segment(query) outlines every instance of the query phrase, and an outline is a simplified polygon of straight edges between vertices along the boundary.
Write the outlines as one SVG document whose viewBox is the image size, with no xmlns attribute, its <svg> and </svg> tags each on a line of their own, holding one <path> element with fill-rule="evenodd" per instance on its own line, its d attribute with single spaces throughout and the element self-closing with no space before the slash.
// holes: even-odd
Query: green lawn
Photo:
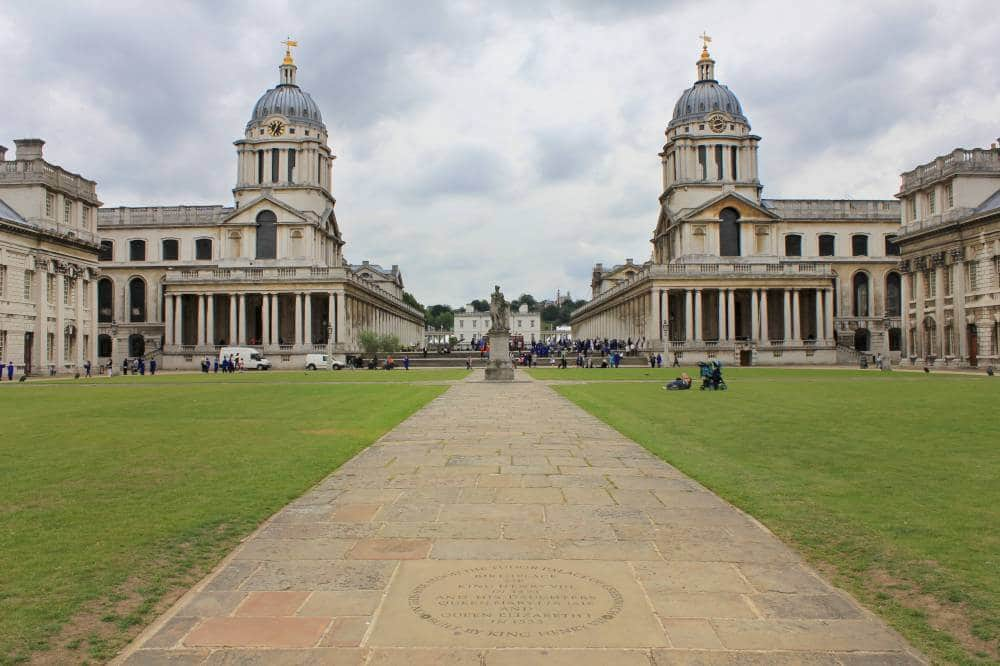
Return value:
<svg viewBox="0 0 1000 666">
<path fill-rule="evenodd" d="M 555 384 L 556 390 L 749 513 L 755 516 L 890 622 L 937 663 L 995 663 L 1000 635 L 1000 417 L 1000 382 L 992 378 L 937 374 L 818 370 L 727 369 L 728 392 L 665 392 L 658 383 Z M 649 379 L 670 379 L 680 370 L 578 370 L 533 372 L 536 377 L 556 375 L 563 379 L 608 378 L 649 373 Z"/>
<path fill-rule="evenodd" d="M 111 385 L 132 379 L 98 380 L 91 384 L 59 382 L 5 386 L 0 389 L 0 571 L 0 663 L 20 661 L 39 651 L 51 650 L 56 662 L 109 658 L 152 617 L 157 601 L 170 592 L 191 585 L 264 519 L 308 489 L 365 446 L 445 390 L 445 386 L 402 384 L 354 385 L 283 383 L 279 373 L 246 374 L 226 383 L 195 375 L 136 378 L 148 387 L 121 391 Z M 309 373 L 308 378 L 336 381 L 340 376 L 402 378 L 401 372 Z M 243 384 L 252 378 L 270 380 L 267 384 Z M 432 376 L 430 371 L 411 372 L 413 378 Z"/>
<path fill-rule="evenodd" d="M 114 377 L 98 376 L 77 379 L 59 378 L 31 378 L 30 383 L 89 383 L 97 385 L 118 384 L 177 383 L 311 383 L 334 382 L 424 382 L 451 381 L 463 379 L 470 373 L 463 368 L 424 368 L 405 371 L 400 368 L 392 371 L 345 370 L 335 371 L 308 371 L 304 370 L 284 371 L 248 371 L 237 373 L 168 372 L 155 375 L 120 375 L 117 369 Z"/>
</svg>

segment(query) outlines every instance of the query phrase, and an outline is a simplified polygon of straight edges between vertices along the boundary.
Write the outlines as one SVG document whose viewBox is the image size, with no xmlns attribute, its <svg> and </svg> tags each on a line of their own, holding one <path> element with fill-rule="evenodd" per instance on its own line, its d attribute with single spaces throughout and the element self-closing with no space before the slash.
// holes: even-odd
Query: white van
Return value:
<svg viewBox="0 0 1000 666">
<path fill-rule="evenodd" d="M 261 352 L 255 349 L 248 347 L 222 347 L 219 353 L 219 362 L 221 366 L 223 360 L 230 357 L 242 360 L 245 369 L 253 369 L 266 370 L 270 369 L 272 365 L 270 361 L 262 356 Z"/>
<path fill-rule="evenodd" d="M 308 370 L 324 370 L 331 369 L 338 370 L 342 369 L 346 366 L 343 361 L 335 357 L 332 360 L 327 354 L 306 354 L 305 367 Z"/>
</svg>

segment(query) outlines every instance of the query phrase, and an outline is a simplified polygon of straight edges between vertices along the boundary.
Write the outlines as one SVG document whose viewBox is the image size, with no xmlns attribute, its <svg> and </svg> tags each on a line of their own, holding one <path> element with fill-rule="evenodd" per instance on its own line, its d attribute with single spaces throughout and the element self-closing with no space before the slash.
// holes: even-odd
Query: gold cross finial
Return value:
<svg viewBox="0 0 1000 666">
<path fill-rule="evenodd" d="M 280 42 L 286 46 L 286 53 L 282 64 L 290 65 L 294 64 L 291 52 L 291 47 L 297 47 L 298 45 L 297 41 L 294 40 L 293 41 L 289 35 L 286 41 Z"/>
<path fill-rule="evenodd" d="M 709 56 L 707 47 L 709 43 L 711 43 L 712 39 L 708 34 L 704 30 L 701 36 L 700 34 L 700 38 L 703 43 L 702 58 L 708 58 Z"/>
</svg>

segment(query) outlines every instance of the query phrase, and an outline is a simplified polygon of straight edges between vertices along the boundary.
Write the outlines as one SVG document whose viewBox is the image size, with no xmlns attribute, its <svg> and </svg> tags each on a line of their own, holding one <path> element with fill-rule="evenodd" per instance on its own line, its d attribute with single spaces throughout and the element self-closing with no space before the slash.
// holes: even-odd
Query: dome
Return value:
<svg viewBox="0 0 1000 666">
<path fill-rule="evenodd" d="M 703 118 L 714 112 L 724 112 L 744 123 L 749 123 L 744 115 L 739 101 L 735 95 L 728 87 L 713 80 L 699 80 L 690 88 L 684 91 L 676 103 L 669 127 Z"/>
<path fill-rule="evenodd" d="M 290 122 L 314 127 L 318 129 L 325 130 L 319 108 L 311 96 L 300 88 L 294 81 L 295 67 L 289 63 L 281 66 L 282 81 L 279 85 L 266 91 L 259 99 L 253 109 L 250 125 L 261 122 L 270 115 L 279 114 L 287 118 Z"/>
</svg>

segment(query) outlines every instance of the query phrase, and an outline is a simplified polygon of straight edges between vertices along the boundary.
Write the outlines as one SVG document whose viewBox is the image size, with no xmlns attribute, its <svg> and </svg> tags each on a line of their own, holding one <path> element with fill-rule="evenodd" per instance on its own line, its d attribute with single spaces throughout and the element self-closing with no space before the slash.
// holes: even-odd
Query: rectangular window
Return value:
<svg viewBox="0 0 1000 666">
<path fill-rule="evenodd" d="M 98 256 L 98 261 L 113 261 L 114 242 L 110 240 L 102 240 L 100 243 L 100 248 Z"/>
<path fill-rule="evenodd" d="M 279 149 L 271 149 L 271 182 L 278 182 L 279 172 Z"/>
<path fill-rule="evenodd" d="M 966 268 L 968 276 L 968 285 L 970 291 L 978 291 L 980 283 L 978 272 L 978 261 L 971 261 L 967 263 Z"/>
<path fill-rule="evenodd" d="M 81 281 L 83 290 L 81 296 L 82 303 L 82 307 L 87 308 L 89 307 L 89 290 L 90 282 L 85 280 Z"/>
<path fill-rule="evenodd" d="M 701 179 L 706 181 L 708 176 L 707 167 L 707 154 L 705 146 L 698 146 L 698 161 L 701 171 Z"/>
<path fill-rule="evenodd" d="M 201 238 L 196 240 L 196 260 L 212 260 L 212 239 Z"/>
<path fill-rule="evenodd" d="M 63 220 L 64 224 L 68 225 L 71 223 L 72 211 L 72 202 L 68 200 L 64 199 Z"/>
<path fill-rule="evenodd" d="M 54 353 L 54 345 L 55 337 L 54 333 L 47 333 L 47 341 L 46 345 L 47 353 L 47 358 L 51 364 L 55 362 Z"/>
<path fill-rule="evenodd" d="M 798 257 L 802 255 L 802 237 L 799 235 L 794 235 L 790 234 L 785 237 L 785 256 Z"/>
<path fill-rule="evenodd" d="M 715 146 L 716 178 L 718 180 L 723 180 L 724 170 L 724 165 L 723 146 L 718 145 Z"/>
<path fill-rule="evenodd" d="M 911 221 L 916 220 L 917 215 L 916 208 L 916 196 L 914 195 L 907 200 L 907 204 L 908 218 Z"/>
<path fill-rule="evenodd" d="M 52 219 L 54 215 L 55 194 L 47 192 L 45 200 L 45 212 L 46 218 Z"/>
<path fill-rule="evenodd" d="M 262 149 L 257 151 L 257 181 L 260 185 L 263 181 L 264 159 Z"/>
<path fill-rule="evenodd" d="M 945 202 L 948 209 L 954 208 L 954 191 L 952 183 L 948 183 L 945 187 Z"/>
<path fill-rule="evenodd" d="M 47 274 L 46 293 L 46 302 L 50 305 L 55 303 L 55 276 L 51 274 Z"/>
<path fill-rule="evenodd" d="M 900 256 L 901 252 L 899 246 L 895 241 L 896 237 L 893 235 L 887 235 L 885 238 L 885 252 L 886 256 Z"/>
<path fill-rule="evenodd" d="M 835 236 L 827 234 L 819 235 L 818 244 L 819 256 L 835 256 Z"/>
<path fill-rule="evenodd" d="M 730 148 L 731 164 L 731 179 L 735 181 L 739 179 L 738 164 L 738 147 L 734 146 Z"/>
<path fill-rule="evenodd" d="M 953 292 L 953 265 L 944 266 L 944 296 L 950 296 Z"/>
<path fill-rule="evenodd" d="M 165 261 L 175 261 L 179 259 L 179 241 L 175 239 L 166 239 L 162 241 L 162 259 Z"/>
<path fill-rule="evenodd" d="M 932 214 L 936 213 L 936 191 L 932 189 L 927 193 L 928 209 L 929 213 Z"/>
<path fill-rule="evenodd" d="M 82 206 L 81 211 L 81 227 L 87 229 L 89 228 L 90 212 L 91 210 L 89 206 Z"/>
<path fill-rule="evenodd" d="M 73 288 L 72 280 L 68 278 L 64 278 L 63 303 L 65 305 L 71 305 L 72 302 Z"/>
<path fill-rule="evenodd" d="M 32 295 L 34 276 L 34 271 L 29 270 L 24 272 L 24 288 L 23 297 L 25 301 L 32 301 Z"/>
<path fill-rule="evenodd" d="M 145 240 L 133 240 L 129 242 L 129 257 L 130 261 L 145 261 L 146 255 L 145 244 Z"/>
<path fill-rule="evenodd" d="M 868 256 L 868 237 L 860 234 L 852 236 L 852 252 L 853 256 Z"/>
<path fill-rule="evenodd" d="M 293 172 L 296 162 L 296 149 L 288 149 L 287 179 L 287 182 L 291 183 L 294 182 L 293 176 Z"/>
<path fill-rule="evenodd" d="M 929 271 L 924 274 L 925 278 L 925 285 L 927 292 L 927 297 L 932 298 L 936 297 L 936 271 Z"/>
</svg>

